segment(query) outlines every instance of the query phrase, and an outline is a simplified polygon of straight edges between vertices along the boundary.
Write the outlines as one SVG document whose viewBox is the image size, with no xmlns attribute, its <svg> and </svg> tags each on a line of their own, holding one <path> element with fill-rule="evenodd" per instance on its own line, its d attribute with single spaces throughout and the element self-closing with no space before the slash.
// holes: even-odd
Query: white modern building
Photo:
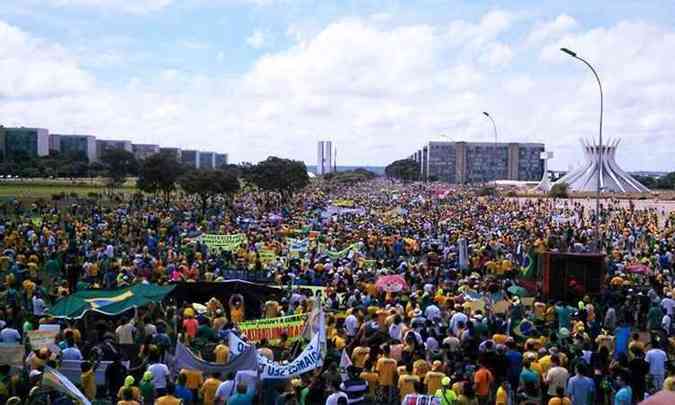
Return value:
<svg viewBox="0 0 675 405">
<path fill-rule="evenodd" d="M 316 175 L 324 175 L 333 172 L 333 164 L 332 153 L 333 153 L 331 141 L 319 141 L 317 147 L 317 162 Z"/>
</svg>

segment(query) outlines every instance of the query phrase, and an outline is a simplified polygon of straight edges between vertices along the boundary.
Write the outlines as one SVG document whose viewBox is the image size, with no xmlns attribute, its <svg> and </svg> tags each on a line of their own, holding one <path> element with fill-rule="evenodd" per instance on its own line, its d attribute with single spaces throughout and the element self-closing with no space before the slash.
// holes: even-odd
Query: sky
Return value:
<svg viewBox="0 0 675 405">
<path fill-rule="evenodd" d="M 571 48 L 597 68 L 604 90 L 604 139 L 621 138 L 616 160 L 626 170 L 675 170 L 675 2 L 671 0 L 614 1 L 578 0 L 457 1 L 448 0 L 0 0 L 0 124 L 48 128 L 53 133 L 88 133 L 104 138 L 229 153 L 231 162 L 255 162 L 272 155 L 315 162 L 317 140 L 333 140 L 340 165 L 384 165 L 409 155 L 431 140 L 494 141 L 492 126 L 482 112 L 489 111 L 497 125 L 499 142 L 543 142 L 555 155 L 548 167 L 565 171 L 583 162 L 580 139 L 597 139 L 599 119 L 599 89 L 588 67 L 559 51 L 561 47 Z"/>
</svg>

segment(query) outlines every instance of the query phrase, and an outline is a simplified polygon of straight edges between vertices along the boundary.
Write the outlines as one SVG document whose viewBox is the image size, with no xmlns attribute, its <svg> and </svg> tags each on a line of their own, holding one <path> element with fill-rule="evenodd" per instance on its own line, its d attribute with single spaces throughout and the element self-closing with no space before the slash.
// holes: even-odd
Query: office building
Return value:
<svg viewBox="0 0 675 405">
<path fill-rule="evenodd" d="M 21 127 L 19 128 L 4 128 L 3 133 L 3 151 L 5 157 L 14 157 L 18 158 L 25 157 L 39 157 L 49 155 L 49 130 L 40 128 L 27 128 Z"/>
<path fill-rule="evenodd" d="M 91 135 L 74 135 L 54 134 L 50 136 L 50 150 L 55 151 L 63 155 L 79 155 L 86 158 L 90 163 L 96 161 L 97 155 L 97 144 L 95 136 Z"/>
<path fill-rule="evenodd" d="M 220 168 L 223 166 L 228 164 L 228 154 L 224 153 L 216 153 L 215 158 L 215 166 L 216 168 Z"/>
<path fill-rule="evenodd" d="M 333 164 L 332 153 L 333 153 L 331 141 L 319 141 L 317 147 L 317 166 L 316 170 L 318 175 L 324 175 L 333 172 Z"/>
<path fill-rule="evenodd" d="M 538 181 L 542 176 L 544 169 L 540 154 L 545 151 L 544 144 L 534 143 L 502 143 L 480 142 L 429 142 L 411 156 L 420 166 L 421 180 L 440 181 L 456 184 L 482 183 L 497 180 Z"/>
<path fill-rule="evenodd" d="M 152 155 L 157 154 L 161 151 L 159 145 L 151 144 L 132 144 L 133 154 L 137 160 L 143 160 Z"/>
<path fill-rule="evenodd" d="M 169 154 L 175 156 L 176 160 L 180 162 L 181 160 L 182 162 L 182 151 L 180 148 L 168 147 L 160 147 L 159 149 L 160 153 L 165 154 Z"/>
<path fill-rule="evenodd" d="M 200 169 L 200 152 L 196 150 L 182 150 L 181 156 L 181 160 L 184 165 L 196 169 Z"/>
<path fill-rule="evenodd" d="M 199 154 L 199 168 L 202 169 L 215 169 L 215 155 L 217 155 L 213 152 L 204 151 L 200 151 Z"/>
<path fill-rule="evenodd" d="M 121 149 L 133 153 L 133 147 L 131 141 L 121 140 L 96 140 L 96 153 L 97 159 L 101 158 L 105 151 L 113 149 Z"/>
</svg>

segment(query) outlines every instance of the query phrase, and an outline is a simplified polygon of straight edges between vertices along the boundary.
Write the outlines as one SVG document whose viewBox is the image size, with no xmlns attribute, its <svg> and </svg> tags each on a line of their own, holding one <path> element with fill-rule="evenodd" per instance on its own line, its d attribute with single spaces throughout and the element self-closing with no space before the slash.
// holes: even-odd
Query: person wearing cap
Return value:
<svg viewBox="0 0 675 405">
<path fill-rule="evenodd" d="M 142 376 L 139 386 L 139 389 L 141 393 L 144 405 L 149 405 L 153 404 L 156 397 L 156 391 L 152 381 L 153 379 L 153 375 L 150 371 L 146 371 Z"/>
<path fill-rule="evenodd" d="M 441 383 L 441 388 L 437 389 L 434 396 L 440 399 L 440 405 L 455 405 L 457 400 L 457 396 L 455 392 L 451 388 L 451 379 L 447 376 L 442 378 Z"/>
<path fill-rule="evenodd" d="M 123 386 L 118 389 L 117 396 L 118 401 L 123 399 L 123 393 L 126 388 L 132 391 L 132 399 L 140 403 L 142 396 L 140 389 L 135 385 L 135 378 L 130 375 L 125 377 Z"/>
</svg>

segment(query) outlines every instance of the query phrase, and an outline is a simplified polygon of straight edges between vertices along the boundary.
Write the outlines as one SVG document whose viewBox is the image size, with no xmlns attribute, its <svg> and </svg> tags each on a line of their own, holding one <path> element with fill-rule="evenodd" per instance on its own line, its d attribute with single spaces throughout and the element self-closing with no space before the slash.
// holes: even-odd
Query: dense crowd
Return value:
<svg viewBox="0 0 675 405">
<path fill-rule="evenodd" d="M 227 204 L 214 200 L 206 210 L 187 197 L 178 196 L 169 203 L 147 196 L 54 206 L 48 203 L 4 205 L 0 222 L 2 285 L 0 289 L 0 340 L 5 344 L 27 343 L 26 333 L 48 323 L 61 325 L 53 348 L 27 348 L 23 370 L 0 364 L 0 402 L 12 403 L 23 400 L 66 403 L 72 400 L 39 384 L 46 366 L 57 368 L 62 361 L 82 361 L 79 385 L 86 398 L 125 405 L 150 404 L 348 404 L 537 405 L 634 404 L 659 390 L 675 390 L 673 360 L 673 274 L 675 226 L 671 212 L 637 208 L 632 204 L 607 199 L 598 214 L 579 200 L 521 199 L 493 195 L 479 196 L 478 189 L 458 189 L 438 184 L 399 184 L 380 180 L 354 185 L 314 184 L 294 196 L 246 191 Z M 263 317 L 306 313 L 320 306 L 326 314 L 327 345 L 322 368 L 285 380 L 249 382 L 239 376 L 174 369 L 170 356 L 179 340 L 209 361 L 225 364 L 231 360 L 228 333 L 238 334 L 248 305 L 258 305 Z M 116 317 L 96 316 L 88 322 L 51 318 L 49 310 L 57 300 L 82 289 L 112 289 L 140 283 L 220 282 L 234 272 L 254 274 L 283 289 L 283 297 L 252 304 L 236 294 L 227 303 L 212 299 L 200 306 L 155 303 Z M 567 286 L 564 298 L 553 302 L 537 290 L 524 289 L 533 261 L 543 251 L 585 253 L 597 249 L 606 254 L 606 275 L 599 293 L 590 294 L 582 283 Z M 292 358 L 304 341 L 284 336 L 278 340 L 257 342 L 258 353 L 281 363 Z M 212 251 L 199 239 L 201 234 L 246 234 L 245 242 L 231 250 Z M 107 362 L 104 385 L 96 385 L 95 374 L 101 362 Z M 291 240 L 308 241 L 302 251 L 291 250 Z M 319 299 L 304 286 L 325 286 Z M 401 284 L 381 286 L 377 280 L 389 276 Z M 262 260 L 261 251 L 274 251 L 274 260 Z M 601 221 L 599 243 L 593 224 Z"/>
</svg>

